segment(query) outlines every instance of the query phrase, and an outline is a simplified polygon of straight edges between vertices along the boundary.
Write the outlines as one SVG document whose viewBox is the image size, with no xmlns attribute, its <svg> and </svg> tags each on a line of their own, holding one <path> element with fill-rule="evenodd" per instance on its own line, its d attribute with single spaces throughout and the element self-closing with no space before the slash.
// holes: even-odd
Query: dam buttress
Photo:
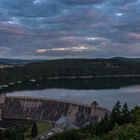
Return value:
<svg viewBox="0 0 140 140">
<path fill-rule="evenodd" d="M 94 123 L 98 122 L 107 115 L 109 114 L 109 111 L 105 108 L 98 106 L 98 105 L 95 101 L 90 105 L 83 104 L 79 103 L 66 101 L 60 100 L 56 100 L 45 98 L 26 97 L 14 96 L 1 96 L 0 99 L 0 112 L 1 118 L 6 119 L 21 119 L 39 121 L 50 121 L 55 122 L 61 118 L 63 116 L 67 117 L 72 123 L 80 127 L 88 123 Z"/>
</svg>

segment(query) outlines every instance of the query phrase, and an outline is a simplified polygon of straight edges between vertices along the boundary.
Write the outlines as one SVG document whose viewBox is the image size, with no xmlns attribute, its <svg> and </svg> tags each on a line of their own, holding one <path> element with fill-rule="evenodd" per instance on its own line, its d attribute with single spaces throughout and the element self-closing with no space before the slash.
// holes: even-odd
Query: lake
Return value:
<svg viewBox="0 0 140 140">
<path fill-rule="evenodd" d="M 126 79 L 122 79 L 120 83 L 118 85 L 118 77 L 117 79 L 109 81 L 107 81 L 111 83 L 106 83 L 103 81 L 108 79 L 99 79 L 102 81 L 97 81 L 97 79 L 92 81 L 86 79 L 77 81 L 78 80 L 69 81 L 71 80 L 47 81 L 28 82 L 21 84 L 21 83 L 9 88 L 6 92 L 7 95 L 16 96 L 25 96 L 40 97 L 44 97 L 48 98 L 66 100 L 71 101 L 82 102 L 80 103 L 90 104 L 94 101 L 97 101 L 101 107 L 102 106 L 111 109 L 114 104 L 119 100 L 123 103 L 127 102 L 130 108 L 131 108 L 137 105 L 140 105 L 140 85 L 139 80 L 136 84 L 136 79 L 131 80 L 131 84 L 127 81 L 125 82 Z M 129 83 L 127 84 L 123 84 L 121 83 Z M 134 80 L 134 84 L 132 81 Z M 71 82 L 71 85 L 67 85 L 70 84 Z M 116 84 L 113 83 L 115 82 Z"/>
</svg>

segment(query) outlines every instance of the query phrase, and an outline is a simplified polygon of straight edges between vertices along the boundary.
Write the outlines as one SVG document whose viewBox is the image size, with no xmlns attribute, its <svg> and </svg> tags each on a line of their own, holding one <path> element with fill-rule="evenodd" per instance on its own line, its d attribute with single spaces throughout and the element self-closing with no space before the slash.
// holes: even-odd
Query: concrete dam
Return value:
<svg viewBox="0 0 140 140">
<path fill-rule="evenodd" d="M 80 127 L 86 124 L 87 123 L 94 123 L 99 122 L 102 118 L 110 112 L 106 109 L 102 107 L 98 106 L 99 105 L 95 102 L 94 102 L 90 105 L 80 104 L 82 103 L 71 102 L 59 100 L 55 100 L 46 98 L 24 97 L 14 96 L 1 96 L 0 99 L 0 114 L 2 119 L 22 119 L 40 121 L 50 121 L 55 122 L 61 118 L 63 116 L 67 117 L 72 123 Z"/>
</svg>

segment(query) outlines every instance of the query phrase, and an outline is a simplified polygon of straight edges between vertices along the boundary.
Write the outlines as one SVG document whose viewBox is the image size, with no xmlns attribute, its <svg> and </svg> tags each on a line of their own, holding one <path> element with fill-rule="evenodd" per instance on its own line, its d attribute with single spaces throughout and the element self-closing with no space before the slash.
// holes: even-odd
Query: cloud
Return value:
<svg viewBox="0 0 140 140">
<path fill-rule="evenodd" d="M 34 52 L 39 53 L 45 53 L 49 50 L 45 49 L 38 49 Z"/>
<path fill-rule="evenodd" d="M 58 52 L 71 51 L 71 52 L 76 51 L 78 52 L 79 50 L 79 52 L 84 51 L 90 49 L 88 47 L 84 46 L 75 46 L 77 47 L 72 47 L 62 48 L 58 48 L 44 49 L 38 49 L 34 51 L 37 53 L 44 53 L 54 51 L 54 52 Z"/>
<path fill-rule="evenodd" d="M 59 0 L 62 2 L 66 4 L 70 4 L 75 5 L 73 4 L 80 5 L 81 4 L 86 5 L 91 4 L 95 5 L 96 4 L 102 3 L 106 0 Z"/>
<path fill-rule="evenodd" d="M 10 50 L 10 48 L 2 46 L 0 46 L 0 56 L 3 57 L 7 56 L 9 54 Z"/>
<path fill-rule="evenodd" d="M 129 33 L 129 37 L 133 39 L 135 39 L 140 41 L 140 33 Z"/>
<path fill-rule="evenodd" d="M 6 51 L 1 57 L 12 57 L 35 58 L 52 58 L 75 57 L 86 57 L 90 58 L 97 57 L 125 56 L 130 56 L 132 57 L 139 56 L 140 52 L 139 46 L 140 44 L 140 27 L 139 29 L 140 21 L 140 8 L 140 2 L 137 0 L 70 0 L 6 0 L 0 0 L 0 46 L 5 47 L 11 49 Z"/>
<path fill-rule="evenodd" d="M 44 0 L 34 0 L 33 3 L 34 5 L 43 3 L 44 2 L 46 1 Z"/>
</svg>

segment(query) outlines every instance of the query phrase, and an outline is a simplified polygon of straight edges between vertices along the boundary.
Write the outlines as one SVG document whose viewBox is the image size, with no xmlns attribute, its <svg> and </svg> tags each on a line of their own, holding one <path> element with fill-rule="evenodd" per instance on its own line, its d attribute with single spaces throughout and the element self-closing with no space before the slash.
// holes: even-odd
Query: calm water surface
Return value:
<svg viewBox="0 0 140 140">
<path fill-rule="evenodd" d="M 140 105 L 140 85 L 135 85 L 137 86 L 129 86 L 124 88 L 114 89 L 102 89 L 94 90 L 96 89 L 85 90 L 81 89 L 83 90 L 64 89 L 55 88 L 40 90 L 30 90 L 22 91 L 8 92 L 7 95 L 16 96 L 24 96 L 41 97 L 45 97 L 49 98 L 66 100 L 71 101 L 81 102 L 86 104 L 90 104 L 92 101 L 96 100 L 99 104 L 100 105 L 108 108 L 111 109 L 114 104 L 115 104 L 117 100 L 120 100 L 122 103 L 127 102 L 130 108 L 131 108 L 137 105 Z"/>
</svg>

